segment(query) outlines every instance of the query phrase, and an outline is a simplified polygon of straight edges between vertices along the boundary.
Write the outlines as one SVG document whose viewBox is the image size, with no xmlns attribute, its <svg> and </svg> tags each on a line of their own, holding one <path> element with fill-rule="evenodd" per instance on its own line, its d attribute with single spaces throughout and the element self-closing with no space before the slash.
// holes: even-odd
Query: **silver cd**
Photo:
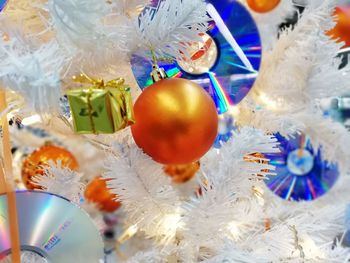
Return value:
<svg viewBox="0 0 350 263">
<path fill-rule="evenodd" d="M 56 263 L 65 263 L 69 262 L 82 263 L 95 263 L 102 262 L 104 254 L 103 251 L 103 241 L 98 230 L 92 221 L 86 213 L 78 207 L 69 201 L 61 197 L 52 194 L 41 192 L 36 192 L 24 191 L 16 193 L 17 201 L 18 220 L 20 236 L 21 248 L 22 252 L 35 254 L 43 259 L 43 262 Z M 0 259 L 8 258 L 11 253 L 11 247 L 7 207 L 7 200 L 6 195 L 0 195 Z"/>
</svg>

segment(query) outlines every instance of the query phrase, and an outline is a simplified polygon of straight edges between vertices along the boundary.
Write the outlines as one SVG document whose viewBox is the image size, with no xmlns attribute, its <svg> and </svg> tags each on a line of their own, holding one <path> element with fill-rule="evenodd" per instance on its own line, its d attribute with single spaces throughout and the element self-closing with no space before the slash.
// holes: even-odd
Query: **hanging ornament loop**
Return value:
<svg viewBox="0 0 350 263">
<path fill-rule="evenodd" d="M 165 79 L 169 78 L 164 68 L 160 68 L 158 64 L 158 60 L 154 50 L 154 48 L 150 47 L 153 62 L 152 67 L 152 71 L 150 75 L 154 83 L 162 80 Z"/>
<path fill-rule="evenodd" d="M 124 85 L 125 81 L 123 78 L 117 78 L 106 82 L 102 79 L 95 79 L 91 77 L 84 73 L 82 73 L 77 76 L 73 76 L 72 78 L 75 82 L 83 84 L 91 84 L 93 87 L 101 89 L 108 88 L 116 88 L 122 86 L 120 85 Z"/>
</svg>

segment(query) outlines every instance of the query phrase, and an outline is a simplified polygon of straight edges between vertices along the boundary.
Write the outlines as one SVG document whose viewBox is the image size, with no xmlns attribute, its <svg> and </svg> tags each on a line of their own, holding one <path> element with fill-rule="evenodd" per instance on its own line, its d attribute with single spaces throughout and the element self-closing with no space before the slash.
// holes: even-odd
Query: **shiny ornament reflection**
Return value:
<svg viewBox="0 0 350 263">
<path fill-rule="evenodd" d="M 22 251 L 32 252 L 44 258 L 47 262 L 54 263 L 82 262 L 89 263 L 103 262 L 104 247 L 103 242 L 98 229 L 87 213 L 68 200 L 58 196 L 48 193 L 36 191 L 22 191 L 16 193 L 16 203 L 18 214 L 18 221 L 21 247 Z M 11 248 L 11 234 L 9 229 L 8 214 L 6 195 L 0 195 L 0 213 L 1 217 L 0 224 L 0 260 L 10 252 Z"/>
<path fill-rule="evenodd" d="M 32 177 L 39 175 L 43 175 L 45 166 L 48 166 L 51 161 L 57 164 L 60 163 L 62 167 L 66 167 L 70 169 L 75 171 L 79 169 L 79 165 L 75 157 L 67 150 L 61 147 L 56 146 L 52 145 L 48 145 L 40 148 L 36 150 L 25 159 L 22 166 L 22 178 L 23 182 L 28 190 L 41 189 L 40 187 L 32 182 Z"/>
<path fill-rule="evenodd" d="M 277 7 L 280 4 L 281 0 L 247 0 L 247 3 L 250 8 L 254 11 L 258 13 L 266 13 L 271 11 Z"/>
<path fill-rule="evenodd" d="M 154 84 L 145 90 L 140 96 L 136 102 L 134 107 L 136 124 L 131 127 L 133 136 L 137 145 L 156 161 L 165 164 L 184 164 L 198 161 L 212 146 L 216 138 L 218 125 L 218 117 L 215 105 L 209 95 L 198 85 L 191 81 L 183 79 L 164 79 Z"/>
<path fill-rule="evenodd" d="M 100 177 L 97 177 L 89 183 L 86 188 L 84 195 L 87 200 L 92 203 L 96 204 L 99 209 L 104 212 L 113 212 L 117 210 L 117 209 L 121 207 L 121 203 L 118 201 L 116 201 L 117 197 L 115 194 L 111 193 L 109 189 L 107 187 L 107 180 Z"/>
<path fill-rule="evenodd" d="M 312 146 L 310 141 L 304 136 L 297 135 L 293 138 L 288 140 L 279 134 L 275 135 L 279 142 L 280 153 L 272 154 L 264 154 L 266 158 L 270 160 L 270 164 L 276 167 L 276 175 L 270 175 L 265 182 L 269 189 L 277 195 L 284 199 L 291 201 L 301 201 L 299 200 L 311 201 L 325 195 L 335 184 L 339 176 L 339 172 L 336 165 L 323 160 L 321 149 L 314 149 Z"/>
<path fill-rule="evenodd" d="M 190 43 L 187 49 L 187 54 L 183 54 L 183 57 L 178 59 L 177 62 L 181 69 L 190 74 L 196 75 L 200 75 L 209 72 L 215 64 L 217 60 L 218 56 L 218 49 L 215 42 L 211 36 L 207 34 L 201 34 L 202 42 L 196 42 Z"/>
<path fill-rule="evenodd" d="M 248 93 L 252 87 L 256 79 L 260 67 L 261 57 L 261 43 L 259 33 L 256 25 L 249 11 L 242 4 L 237 1 L 227 0 L 208 0 L 207 10 L 212 16 L 207 34 L 203 35 L 204 43 L 194 43 L 188 48 L 192 63 L 186 63 L 180 59 L 175 60 L 162 57 L 158 59 L 158 65 L 165 70 L 169 78 L 181 78 L 191 80 L 200 85 L 210 94 L 216 105 L 219 114 L 228 112 L 231 106 L 237 105 Z M 132 69 L 135 77 L 141 89 L 145 89 L 154 83 L 150 76 L 152 69 L 151 53 L 141 51 L 132 55 L 131 60 Z M 156 8 L 159 4 L 159 0 L 154 0 L 152 6 L 147 8 L 156 12 Z"/>
<path fill-rule="evenodd" d="M 339 43 L 344 41 L 344 48 L 346 47 L 350 47 L 350 5 L 346 5 L 348 6 L 340 6 L 336 8 L 333 15 L 336 22 L 336 26 L 332 29 L 326 33 L 326 34 Z"/>
<path fill-rule="evenodd" d="M 199 171 L 200 167 L 200 162 L 198 161 L 199 162 L 194 162 L 189 164 L 179 165 L 169 165 L 165 167 L 164 168 L 165 173 L 171 177 L 175 183 L 185 183 L 191 180 L 196 174 Z"/>
<path fill-rule="evenodd" d="M 291 173 L 301 176 L 308 174 L 313 168 L 314 164 L 314 157 L 308 150 L 300 148 L 302 149 L 297 149 L 289 153 L 287 160 L 287 166 Z"/>
<path fill-rule="evenodd" d="M 3 11 L 3 10 L 6 6 L 8 2 L 8 0 L 0 0 L 0 12 Z"/>
</svg>

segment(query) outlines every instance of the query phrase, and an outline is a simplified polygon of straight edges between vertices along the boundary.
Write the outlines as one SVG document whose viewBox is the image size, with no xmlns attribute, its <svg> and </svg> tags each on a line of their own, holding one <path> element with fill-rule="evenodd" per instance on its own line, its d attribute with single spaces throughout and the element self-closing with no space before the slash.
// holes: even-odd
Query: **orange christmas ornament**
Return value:
<svg viewBox="0 0 350 263">
<path fill-rule="evenodd" d="M 280 4 L 281 0 L 247 0 L 247 3 L 250 8 L 254 11 L 258 13 L 266 13 L 271 11 L 275 8 Z"/>
<path fill-rule="evenodd" d="M 136 102 L 134 108 L 135 117 L 136 123 L 131 128 L 134 139 L 137 145 L 156 161 L 165 164 L 184 164 L 198 161 L 212 146 L 216 138 L 218 127 L 218 116 L 215 104 L 211 98 L 204 89 L 197 84 L 191 81 L 179 78 L 177 79 L 165 79 L 161 80 L 144 90 Z"/>
<path fill-rule="evenodd" d="M 164 168 L 165 173 L 172 177 L 174 182 L 177 183 L 185 183 L 192 179 L 196 174 L 200 168 L 200 162 L 198 161 L 199 162 L 194 162 L 189 164 L 183 165 L 169 165 L 165 167 Z"/>
<path fill-rule="evenodd" d="M 344 45 L 343 48 L 348 47 L 350 47 L 350 6 L 340 6 L 342 7 L 337 7 L 334 12 L 334 16 L 337 24 L 334 28 L 327 32 L 326 31 L 326 35 L 330 36 L 331 38 L 335 40 L 339 43 L 344 41 Z"/>
<path fill-rule="evenodd" d="M 36 185 L 32 182 L 32 178 L 38 175 L 42 175 L 44 172 L 43 166 L 49 165 L 49 162 L 52 161 L 55 163 L 60 162 L 63 167 L 67 167 L 73 170 L 79 170 L 79 165 L 76 159 L 70 152 L 63 148 L 52 145 L 48 145 L 40 148 L 36 150 L 25 159 L 22 166 L 22 179 L 27 189 L 31 190 L 40 189 L 40 187 Z"/>
<path fill-rule="evenodd" d="M 269 164 L 269 161 L 267 160 L 263 160 L 265 159 L 265 155 L 261 153 L 253 153 L 243 157 L 244 161 L 254 163 L 265 164 Z M 260 172 L 265 172 L 265 173 L 269 172 L 269 170 L 265 170 L 265 169 Z M 263 178 L 265 176 L 257 174 L 259 175 L 258 176 Z"/>
<path fill-rule="evenodd" d="M 106 181 L 107 183 L 108 179 L 104 179 L 101 177 L 97 177 L 87 185 L 84 195 L 87 200 L 92 203 L 95 203 L 101 211 L 106 212 L 110 212 L 110 213 L 115 211 L 119 208 L 121 207 L 121 203 L 115 200 L 117 197 L 115 194 L 111 193 L 107 186 Z"/>
</svg>

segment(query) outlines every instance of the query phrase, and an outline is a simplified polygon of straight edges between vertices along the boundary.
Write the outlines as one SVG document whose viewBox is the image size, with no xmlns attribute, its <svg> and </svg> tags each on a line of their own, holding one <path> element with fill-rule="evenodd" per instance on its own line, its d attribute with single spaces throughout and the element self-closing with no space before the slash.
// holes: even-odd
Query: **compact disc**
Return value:
<svg viewBox="0 0 350 263">
<path fill-rule="evenodd" d="M 8 2 L 8 0 L 0 0 L 0 12 L 4 9 Z"/>
<path fill-rule="evenodd" d="M 176 59 L 172 59 L 168 57 L 162 57 L 158 59 L 159 66 L 165 69 L 168 77 L 179 77 L 195 81 L 199 84 L 211 95 L 215 102 L 219 113 L 225 113 L 233 106 L 239 103 L 248 93 L 252 87 L 256 79 L 260 67 L 261 57 L 261 43 L 257 27 L 248 10 L 236 0 L 209 0 L 207 3 L 207 11 L 213 20 L 210 24 L 210 30 L 205 34 L 200 35 L 202 41 L 198 43 L 190 43 L 186 49 L 187 54 Z M 134 54 L 131 59 L 132 69 L 139 86 L 143 89 L 153 84 L 150 74 L 152 70 L 152 57 L 150 52 L 146 53 L 143 52 Z M 156 13 L 160 0 L 153 0 L 150 6 L 146 7 Z"/>
<path fill-rule="evenodd" d="M 16 193 L 17 201 L 18 220 L 21 246 L 22 253 L 30 253 L 41 259 L 42 262 L 59 263 L 73 262 L 80 263 L 97 263 L 103 260 L 103 242 L 98 230 L 92 221 L 86 213 L 78 207 L 69 201 L 61 197 L 52 194 L 41 192 L 36 192 L 24 191 Z M 6 195 L 0 195 L 0 259 L 8 258 L 11 253 L 11 247 L 7 209 L 7 200 Z"/>
<path fill-rule="evenodd" d="M 339 176 L 337 165 L 328 162 L 322 159 L 321 149 L 315 150 L 312 146 L 310 140 L 304 135 L 298 135 L 294 138 L 288 140 L 277 133 L 276 136 L 279 142 L 280 153 L 268 154 L 264 154 L 266 158 L 270 160 L 270 163 L 276 167 L 276 175 L 269 176 L 265 182 L 269 189 L 277 195 L 284 199 L 291 201 L 302 201 L 300 200 L 310 201 L 318 198 L 324 195 L 333 187 Z"/>
</svg>

